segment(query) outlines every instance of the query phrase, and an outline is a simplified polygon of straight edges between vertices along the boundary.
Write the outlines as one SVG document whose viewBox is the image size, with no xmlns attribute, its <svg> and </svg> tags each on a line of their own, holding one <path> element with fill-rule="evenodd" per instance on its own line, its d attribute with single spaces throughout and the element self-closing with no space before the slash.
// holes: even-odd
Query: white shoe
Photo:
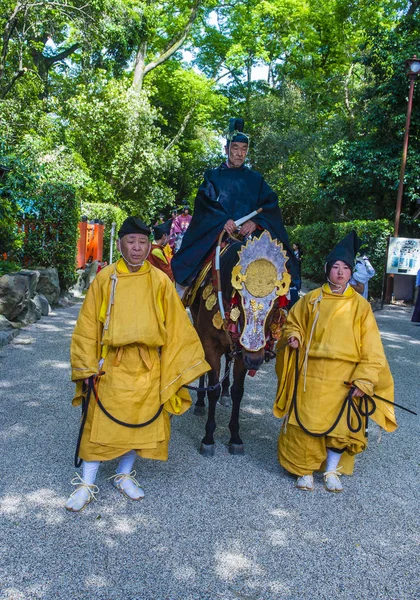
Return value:
<svg viewBox="0 0 420 600">
<path fill-rule="evenodd" d="M 113 484 L 123 495 L 132 500 L 136 501 L 144 498 L 144 490 L 140 486 L 137 480 L 135 479 L 136 471 L 133 471 L 129 474 L 116 474 L 109 478 L 113 480 Z"/>
<path fill-rule="evenodd" d="M 337 493 L 343 491 L 343 487 L 339 478 L 340 474 L 337 469 L 336 470 L 328 471 L 323 474 L 324 480 L 324 484 L 326 491 L 333 492 Z"/>
<path fill-rule="evenodd" d="M 305 475 L 298 478 L 296 483 L 296 487 L 299 489 L 309 491 L 313 491 L 314 489 L 314 482 L 313 475 Z"/>
<path fill-rule="evenodd" d="M 80 512 L 93 500 L 97 500 L 95 495 L 99 492 L 99 488 L 93 484 L 88 484 L 84 482 L 80 475 L 76 473 L 76 477 L 71 480 L 71 484 L 78 487 L 70 496 L 65 505 L 66 510 L 73 512 Z"/>
</svg>

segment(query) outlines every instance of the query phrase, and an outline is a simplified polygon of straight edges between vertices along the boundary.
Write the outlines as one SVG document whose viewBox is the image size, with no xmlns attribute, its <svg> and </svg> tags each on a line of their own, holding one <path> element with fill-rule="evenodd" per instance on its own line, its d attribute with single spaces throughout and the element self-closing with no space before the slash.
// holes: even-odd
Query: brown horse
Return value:
<svg viewBox="0 0 420 600">
<path fill-rule="evenodd" d="M 207 375 L 208 414 L 205 435 L 201 442 L 200 453 L 205 456 L 213 456 L 215 447 L 214 434 L 216 428 L 215 409 L 223 387 L 223 397 L 228 396 L 228 364 L 233 361 L 233 381 L 230 391 L 232 406 L 229 427 L 230 431 L 229 450 L 231 454 L 244 454 L 244 445 L 239 433 L 239 411 L 244 392 L 244 383 L 247 372 L 256 372 L 264 361 L 274 357 L 273 346 L 280 333 L 286 314 L 284 306 L 287 302 L 285 296 L 289 288 L 290 278 L 285 267 L 287 257 L 280 244 L 272 240 L 267 231 L 258 238 L 245 243 L 231 243 L 221 257 L 221 279 L 224 319 L 217 298 L 217 285 L 214 273 L 210 271 L 194 295 L 194 299 L 190 307 L 194 325 L 200 337 L 211 370 Z M 201 414 L 204 410 L 204 393 L 199 391 L 194 414 Z M 220 378 L 222 355 L 226 356 L 225 375 Z M 200 389 L 204 385 L 200 380 Z"/>
</svg>

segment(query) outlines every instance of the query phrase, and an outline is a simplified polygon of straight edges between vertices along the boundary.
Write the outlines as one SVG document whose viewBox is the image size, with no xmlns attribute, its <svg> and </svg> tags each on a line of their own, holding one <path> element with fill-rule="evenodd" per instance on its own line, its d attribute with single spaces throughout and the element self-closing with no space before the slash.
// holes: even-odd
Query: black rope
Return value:
<svg viewBox="0 0 420 600">
<path fill-rule="evenodd" d="M 74 464 L 76 468 L 80 467 L 83 461 L 83 460 L 79 458 L 79 453 L 81 441 L 84 429 L 87 416 L 89 402 L 92 389 L 90 385 L 86 386 L 86 385 L 83 381 L 82 388 L 82 393 L 86 395 L 82 395 L 82 415 L 76 447 L 74 459 Z"/>
<path fill-rule="evenodd" d="M 355 385 L 351 387 L 343 402 L 338 415 L 332 426 L 327 430 L 320 433 L 312 432 L 305 427 L 301 421 L 298 413 L 297 402 L 297 394 L 299 371 L 299 350 L 296 348 L 295 365 L 295 381 L 292 404 L 296 420 L 301 429 L 307 434 L 313 437 L 324 437 L 333 431 L 338 424 L 346 408 L 347 412 L 346 419 L 348 428 L 351 432 L 356 433 L 362 429 L 364 417 L 365 421 L 365 436 L 368 437 L 368 418 L 376 411 L 376 404 L 373 399 L 365 395 L 359 398 L 359 404 L 356 403 L 352 394 L 355 389 Z M 354 428 L 352 424 L 352 414 L 356 416 L 357 424 Z M 369 409 L 369 402 L 373 403 L 371 409 Z"/>
<path fill-rule="evenodd" d="M 418 416 L 416 412 L 408 408 L 393 401 L 391 401 L 376 394 L 373 394 L 372 396 L 384 402 L 399 408 L 416 416 Z M 369 398 L 373 403 L 373 400 L 369 395 L 365 394 L 367 398 Z M 344 384 L 347 385 L 351 385 L 350 383 L 345 381 Z"/>
<path fill-rule="evenodd" d="M 95 376 L 89 377 L 87 389 L 85 383 L 83 383 L 83 392 L 87 395 L 82 397 L 82 418 L 76 447 L 75 458 L 75 466 L 76 468 L 80 467 L 83 461 L 79 457 L 80 445 L 86 421 L 91 393 L 95 390 Z M 113 416 L 104 406 L 98 396 L 96 395 L 97 403 L 106 416 L 114 422 L 122 426 L 132 428 L 141 428 L 149 425 L 157 419 L 163 410 L 163 404 L 160 405 L 156 414 L 146 422 L 133 424 L 122 421 Z M 101 376 L 104 373 L 100 373 Z"/>
</svg>

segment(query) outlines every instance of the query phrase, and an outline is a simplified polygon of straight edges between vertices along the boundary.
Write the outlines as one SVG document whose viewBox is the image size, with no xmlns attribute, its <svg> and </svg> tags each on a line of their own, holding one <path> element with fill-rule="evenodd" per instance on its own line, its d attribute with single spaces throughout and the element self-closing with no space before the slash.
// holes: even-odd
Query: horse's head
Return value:
<svg viewBox="0 0 420 600">
<path fill-rule="evenodd" d="M 239 262 L 233 269 L 231 279 L 232 285 L 237 294 L 232 296 L 232 301 L 237 305 L 229 313 L 229 321 L 236 324 L 231 329 L 236 329 L 245 366 L 249 370 L 254 371 L 258 369 L 265 360 L 269 359 L 272 349 L 273 341 L 278 338 L 284 314 L 283 308 L 287 303 L 285 296 L 288 291 L 290 283 L 290 277 L 286 269 L 287 256 L 281 244 L 271 238 L 270 234 L 266 230 L 260 237 L 249 240 L 239 253 Z"/>
</svg>

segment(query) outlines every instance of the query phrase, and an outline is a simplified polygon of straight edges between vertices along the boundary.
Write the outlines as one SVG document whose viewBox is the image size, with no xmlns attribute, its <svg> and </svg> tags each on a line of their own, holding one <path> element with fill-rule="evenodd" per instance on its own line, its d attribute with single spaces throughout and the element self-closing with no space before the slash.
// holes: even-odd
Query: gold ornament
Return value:
<svg viewBox="0 0 420 600">
<path fill-rule="evenodd" d="M 289 290 L 291 282 L 291 276 L 288 272 L 284 272 L 281 280 L 277 280 L 276 283 L 277 288 L 276 295 L 278 296 L 282 296 L 287 294 Z"/>
<path fill-rule="evenodd" d="M 217 311 L 214 315 L 212 319 L 213 326 L 217 329 L 221 329 L 223 325 L 223 320 L 220 311 Z"/>
<path fill-rule="evenodd" d="M 215 294 L 212 293 L 206 300 L 205 305 L 207 310 L 211 311 L 217 302 L 217 298 Z"/>
<path fill-rule="evenodd" d="M 204 300 L 208 300 L 207 299 L 213 291 L 213 286 L 210 282 L 204 289 L 202 293 L 202 297 Z"/>
<path fill-rule="evenodd" d="M 245 277 L 241 272 L 242 267 L 239 263 L 238 265 L 234 266 L 232 271 L 231 280 L 232 285 L 235 290 L 240 290 L 243 288 L 242 283 L 245 279 Z"/>
<path fill-rule="evenodd" d="M 276 284 L 277 278 L 277 268 L 273 263 L 266 259 L 258 259 L 250 263 L 246 271 L 246 278 L 245 285 L 248 291 L 255 297 L 261 298 L 269 295 L 273 290 Z"/>
<path fill-rule="evenodd" d="M 236 322 L 238 319 L 240 315 L 240 310 L 236 305 L 231 311 L 230 313 L 230 317 L 231 321 Z"/>
</svg>

